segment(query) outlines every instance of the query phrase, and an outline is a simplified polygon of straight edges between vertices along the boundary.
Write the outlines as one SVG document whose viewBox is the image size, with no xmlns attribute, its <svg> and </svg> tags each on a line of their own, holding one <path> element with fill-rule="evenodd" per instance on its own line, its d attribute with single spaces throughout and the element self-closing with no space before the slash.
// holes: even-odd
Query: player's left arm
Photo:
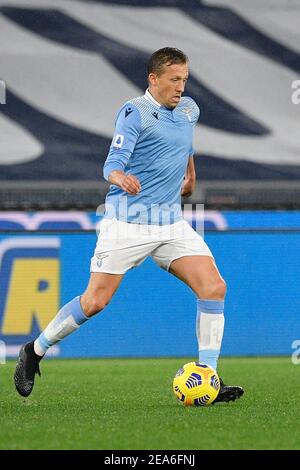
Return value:
<svg viewBox="0 0 300 470">
<path fill-rule="evenodd" d="M 188 164 L 186 170 L 185 178 L 184 178 L 181 190 L 181 193 L 182 197 L 188 197 L 192 194 L 195 189 L 196 179 L 196 175 L 193 155 L 190 155 L 188 162 Z"/>
</svg>

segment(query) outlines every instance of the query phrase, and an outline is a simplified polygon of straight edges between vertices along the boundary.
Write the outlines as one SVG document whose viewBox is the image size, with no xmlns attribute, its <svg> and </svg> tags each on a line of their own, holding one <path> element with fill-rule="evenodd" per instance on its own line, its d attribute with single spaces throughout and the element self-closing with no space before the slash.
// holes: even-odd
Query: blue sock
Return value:
<svg viewBox="0 0 300 470">
<path fill-rule="evenodd" d="M 217 363 L 220 352 L 224 328 L 224 301 L 197 299 L 197 308 L 196 331 L 199 349 L 199 362 L 210 365 L 215 371 L 217 368 Z"/>
<path fill-rule="evenodd" d="M 80 302 L 80 296 L 78 296 L 62 307 L 53 320 L 48 325 L 44 331 L 40 335 L 34 343 L 34 349 L 37 355 L 44 355 L 48 348 L 55 344 L 74 331 L 78 329 L 80 325 L 89 319 L 83 311 Z"/>
</svg>

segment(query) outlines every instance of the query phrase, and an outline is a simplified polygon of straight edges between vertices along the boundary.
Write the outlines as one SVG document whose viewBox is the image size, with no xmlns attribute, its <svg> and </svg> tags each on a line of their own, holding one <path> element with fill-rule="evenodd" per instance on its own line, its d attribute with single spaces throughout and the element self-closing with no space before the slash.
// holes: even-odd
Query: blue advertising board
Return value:
<svg viewBox="0 0 300 470">
<path fill-rule="evenodd" d="M 204 210 L 204 206 L 200 204 L 193 207 L 188 204 L 184 206 L 184 216 L 188 221 L 194 225 L 200 218 L 206 231 L 212 230 L 245 229 L 300 229 L 300 210 L 288 211 L 281 210 L 235 211 Z M 0 231 L 9 230 L 29 231 L 66 230 L 94 230 L 101 219 L 103 215 L 97 215 L 96 212 L 72 210 L 73 211 L 38 211 L 34 212 L 14 211 L 0 211 Z"/>
<path fill-rule="evenodd" d="M 226 232 L 207 232 L 206 240 L 215 256 L 219 268 L 228 285 L 225 312 L 226 323 L 222 351 L 222 355 L 290 355 L 292 351 L 292 342 L 300 338 L 300 294 L 299 271 L 300 232 Z M 113 299 L 103 312 L 84 324 L 80 329 L 53 348 L 52 354 L 62 357 L 124 357 L 197 356 L 197 343 L 195 333 L 195 321 L 196 311 L 195 296 L 189 288 L 173 276 L 157 267 L 151 259 L 147 259 L 141 266 L 128 272 Z M 63 233 L 59 232 L 47 233 L 24 232 L 19 234 L 9 233 L 0 235 L 0 340 L 5 342 L 8 355 L 14 356 L 23 342 L 34 339 L 55 315 L 59 307 L 84 291 L 89 277 L 89 260 L 93 253 L 97 235 L 91 232 Z"/>
</svg>

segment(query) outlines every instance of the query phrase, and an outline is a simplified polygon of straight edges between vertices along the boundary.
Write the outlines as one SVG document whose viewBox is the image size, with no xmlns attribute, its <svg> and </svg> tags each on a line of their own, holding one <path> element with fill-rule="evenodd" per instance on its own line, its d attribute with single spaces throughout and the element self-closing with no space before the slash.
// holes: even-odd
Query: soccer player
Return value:
<svg viewBox="0 0 300 470">
<path fill-rule="evenodd" d="M 182 96 L 189 73 L 187 55 L 175 48 L 166 47 L 153 53 L 148 63 L 148 88 L 143 96 L 132 99 L 123 105 L 117 115 L 113 140 L 103 170 L 104 178 L 112 184 L 106 198 L 104 219 L 100 222 L 99 237 L 91 264 L 91 276 L 85 292 L 65 305 L 36 340 L 22 346 L 14 376 L 16 389 L 23 396 L 28 396 L 33 389 L 35 374 L 40 374 L 39 362 L 50 347 L 77 329 L 94 315 L 102 311 L 115 293 L 125 273 L 130 269 L 140 264 L 150 255 L 160 267 L 168 271 L 187 284 L 194 292 L 197 298 L 197 312 L 196 329 L 199 346 L 199 362 L 210 365 L 216 370 L 224 329 L 224 302 L 226 286 L 218 270 L 210 250 L 202 238 L 183 218 L 181 210 L 181 197 L 191 194 L 195 185 L 195 174 L 192 144 L 194 128 L 199 118 L 199 107 L 190 97 Z M 236 400 L 244 393 L 242 387 L 225 385 L 222 380 L 220 390 L 215 402 Z"/>
</svg>

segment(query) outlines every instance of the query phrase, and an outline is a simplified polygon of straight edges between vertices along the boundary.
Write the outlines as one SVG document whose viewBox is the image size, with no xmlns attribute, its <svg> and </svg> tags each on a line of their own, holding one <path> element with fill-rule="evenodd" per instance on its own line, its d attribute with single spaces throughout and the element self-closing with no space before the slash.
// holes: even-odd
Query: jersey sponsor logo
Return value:
<svg viewBox="0 0 300 470">
<path fill-rule="evenodd" d="M 113 143 L 113 147 L 118 149 L 122 148 L 123 142 L 124 140 L 124 136 L 120 134 L 117 134 L 115 138 Z"/>
<path fill-rule="evenodd" d="M 16 238 L 7 238 L 0 242 L 0 339 L 6 343 L 8 355 L 16 355 L 21 345 L 36 338 L 45 328 L 59 310 L 59 295 L 60 267 L 59 252 L 60 240 L 55 237 L 20 237 Z"/>
<path fill-rule="evenodd" d="M 129 108 L 126 108 L 125 113 L 125 118 L 133 112 L 133 109 Z"/>
</svg>

